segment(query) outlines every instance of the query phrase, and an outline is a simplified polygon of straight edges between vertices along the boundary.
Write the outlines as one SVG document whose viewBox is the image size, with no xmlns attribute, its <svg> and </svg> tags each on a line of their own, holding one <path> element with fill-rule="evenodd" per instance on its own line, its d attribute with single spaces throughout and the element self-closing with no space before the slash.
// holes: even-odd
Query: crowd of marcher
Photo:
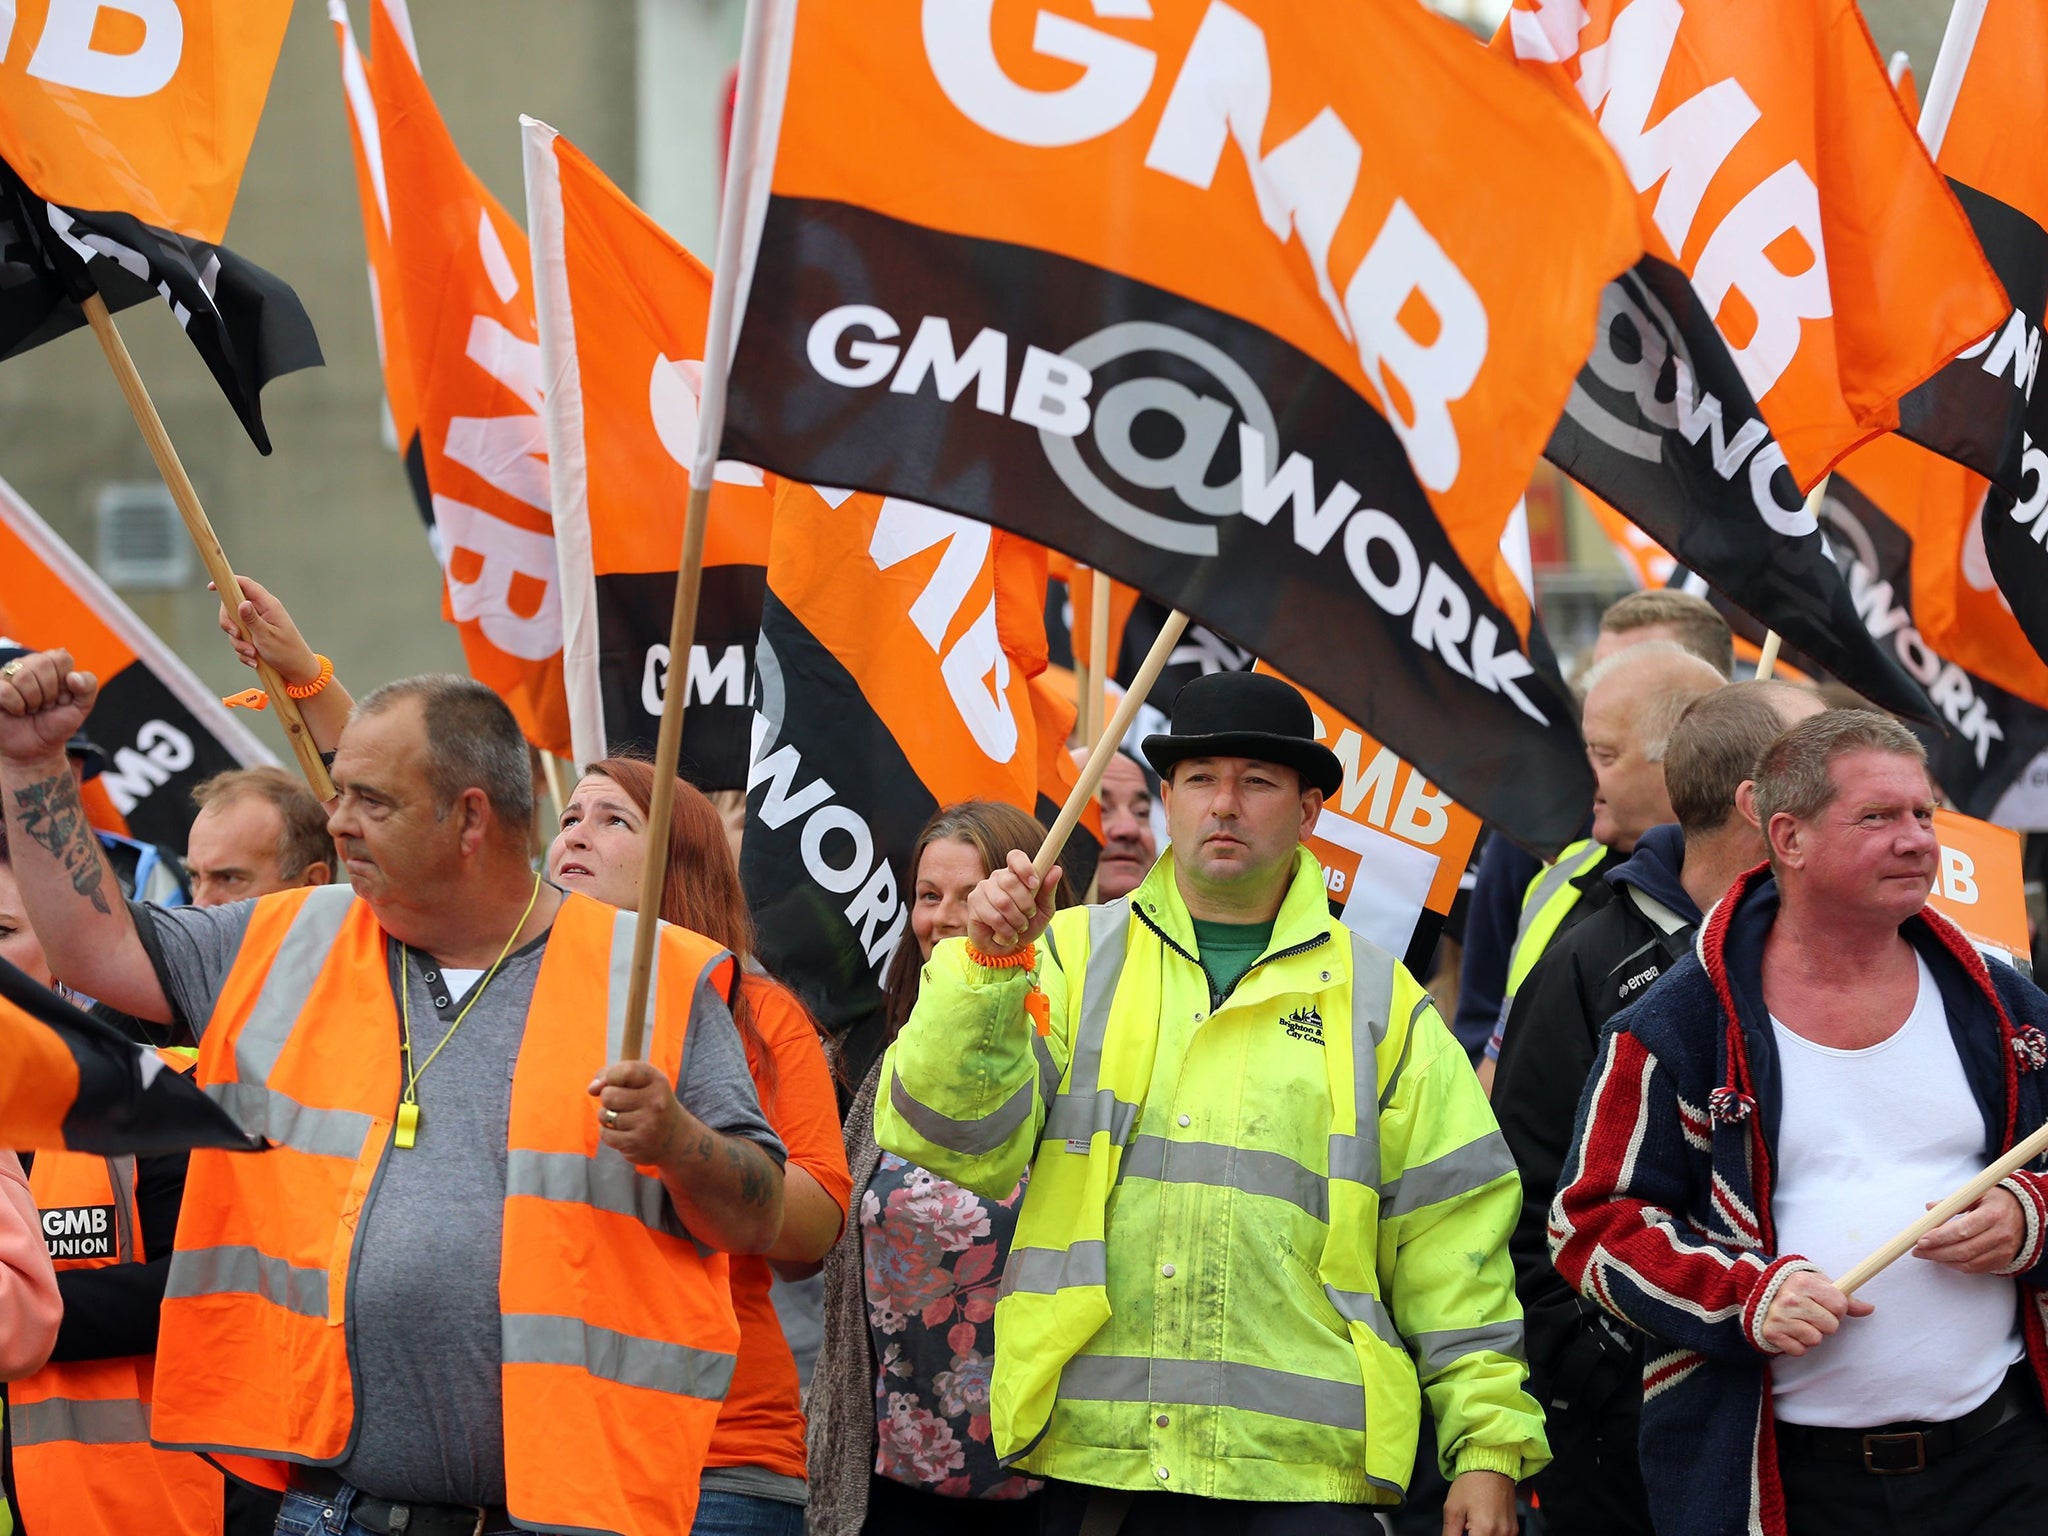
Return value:
<svg viewBox="0 0 2048 1536">
<path fill-rule="evenodd" d="M 1304 1536 L 2048 1531 L 2048 1175 L 2018 1170 L 1851 1296 L 1834 1278 L 2048 1118 L 2048 998 L 1926 906 L 1938 857 L 1925 752 L 1904 726 L 1794 681 L 1736 681 L 1728 627 L 1698 599 L 1644 592 L 1610 609 L 1579 683 L 1595 791 L 1583 839 L 1547 864 L 1493 835 L 1423 977 L 1334 917 L 1308 835 L 1345 776 L 1299 692 L 1273 676 L 1219 671 L 1186 685 L 1161 731 L 1104 774 L 1095 894 L 1033 867 L 1044 827 L 1002 803 L 944 806 L 917 837 L 905 887 L 910 916 L 872 1029 L 826 1038 L 799 996 L 761 968 L 728 818 L 680 781 L 666 847 L 648 846 L 655 770 L 632 757 L 593 762 L 541 828 L 527 743 L 495 694 L 462 677 L 414 677 L 353 699 L 268 592 L 246 583 L 236 649 L 292 684 L 338 792 L 326 806 L 283 769 L 235 770 L 205 784 L 185 849 L 159 851 L 93 830 L 81 804 L 96 683 L 61 652 L 0 651 L 0 958 L 116 1023 L 270 1144 L 264 1152 L 0 1155 L 0 1345 L 8 1528 L 39 1536 L 480 1536 L 517 1531 L 724 1536 Z M 647 859 L 664 861 L 644 1050 L 625 1047 L 636 909 Z"/>
</svg>

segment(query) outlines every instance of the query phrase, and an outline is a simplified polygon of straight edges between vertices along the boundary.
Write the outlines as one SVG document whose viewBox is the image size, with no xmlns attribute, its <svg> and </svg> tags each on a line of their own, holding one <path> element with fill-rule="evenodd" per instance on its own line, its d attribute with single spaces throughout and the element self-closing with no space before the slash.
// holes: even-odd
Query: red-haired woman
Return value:
<svg viewBox="0 0 2048 1536">
<path fill-rule="evenodd" d="M 677 780 L 661 906 L 662 918 L 721 942 L 743 962 L 729 1001 L 767 1117 L 786 1147 L 783 1232 L 765 1256 L 732 1256 L 730 1284 L 742 1331 L 738 1362 L 706 1463 L 695 1536 L 800 1536 L 804 1529 L 805 1431 L 796 1366 L 770 1300 L 771 1269 L 792 1280 L 816 1273 L 844 1224 L 850 1184 L 829 1071 L 811 1018 L 796 997 L 772 980 L 744 967 L 753 947 L 753 931 L 723 821 L 703 793 Z M 594 763 L 574 788 L 548 853 L 547 873 L 558 885 L 619 906 L 637 906 L 654 778 L 650 764 L 630 758 Z"/>
</svg>

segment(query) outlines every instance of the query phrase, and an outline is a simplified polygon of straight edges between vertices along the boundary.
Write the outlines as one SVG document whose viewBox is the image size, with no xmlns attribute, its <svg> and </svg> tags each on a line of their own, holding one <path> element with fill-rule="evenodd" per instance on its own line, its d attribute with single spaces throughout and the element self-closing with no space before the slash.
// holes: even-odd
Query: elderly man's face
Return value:
<svg viewBox="0 0 2048 1536">
<path fill-rule="evenodd" d="M 405 698 L 369 717 L 352 720 L 342 734 L 331 772 L 339 795 L 330 810 L 328 831 L 336 842 L 355 891 L 374 907 L 398 898 L 414 907 L 432 905 L 435 893 L 459 866 L 461 828 L 456 815 L 439 816 L 425 766 L 426 724 L 419 701 Z"/>
<path fill-rule="evenodd" d="M 1151 824 L 1152 799 L 1142 768 L 1120 753 L 1112 756 L 1101 780 L 1099 799 L 1105 842 L 1098 865 L 1098 896 L 1105 901 L 1118 899 L 1137 887 L 1156 861 L 1156 843 Z"/>
<path fill-rule="evenodd" d="M 1809 900 L 1901 923 L 1924 906 L 1938 871 L 1939 847 L 1933 828 L 1934 795 L 1925 768 L 1911 757 L 1875 749 L 1844 754 L 1830 765 L 1836 797 L 1811 821 L 1798 821 L 1781 813 L 1768 829 L 1781 878 L 1789 889 L 1796 886 Z"/>
<path fill-rule="evenodd" d="M 1638 839 L 1650 828 L 1674 820 L 1665 784 L 1662 764 L 1646 759 L 1638 723 L 1646 689 L 1637 675 L 1621 671 L 1595 688 L 1586 701 L 1581 725 L 1589 761 L 1597 780 L 1591 834 L 1594 840 L 1624 854 L 1632 852 Z"/>
</svg>

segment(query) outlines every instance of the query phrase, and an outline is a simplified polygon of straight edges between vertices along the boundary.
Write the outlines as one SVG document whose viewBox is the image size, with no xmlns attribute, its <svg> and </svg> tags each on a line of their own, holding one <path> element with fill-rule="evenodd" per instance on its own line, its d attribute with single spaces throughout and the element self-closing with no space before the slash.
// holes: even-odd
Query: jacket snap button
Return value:
<svg viewBox="0 0 2048 1536">
<path fill-rule="evenodd" d="M 1323 982 L 1327 982 L 1331 980 L 1331 972 L 1325 970 L 1320 973 L 1320 978 Z"/>
<path fill-rule="evenodd" d="M 1199 1023 L 1203 1021 L 1205 1017 L 1205 1012 L 1197 1010 L 1193 1015 L 1193 1021 Z"/>
<path fill-rule="evenodd" d="M 1170 1263 L 1162 1264 L 1161 1271 L 1162 1276 L 1166 1278 L 1172 1278 L 1175 1274 L 1175 1266 Z"/>
<path fill-rule="evenodd" d="M 1188 1114 L 1183 1114 L 1178 1117 L 1178 1124 L 1182 1127 L 1187 1127 L 1191 1125 L 1191 1118 Z"/>
<path fill-rule="evenodd" d="M 1164 1428 L 1168 1427 L 1170 1423 L 1169 1415 L 1161 1414 L 1156 1417 L 1155 1423 L 1157 1427 Z"/>
<path fill-rule="evenodd" d="M 1168 1480 L 1170 1475 L 1168 1469 L 1164 1467 L 1155 1468 L 1157 1477 L 1163 1482 Z"/>
</svg>

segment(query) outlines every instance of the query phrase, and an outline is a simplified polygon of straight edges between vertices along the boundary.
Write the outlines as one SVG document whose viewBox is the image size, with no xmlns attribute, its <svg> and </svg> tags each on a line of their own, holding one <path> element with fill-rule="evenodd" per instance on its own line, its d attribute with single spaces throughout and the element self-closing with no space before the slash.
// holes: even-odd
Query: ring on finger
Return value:
<svg viewBox="0 0 2048 1536">
<path fill-rule="evenodd" d="M 601 1120 L 607 1128 L 617 1128 L 619 1121 L 619 1112 L 611 1108 L 605 1108 L 601 1113 Z"/>
<path fill-rule="evenodd" d="M 0 666 L 0 679 L 12 679 L 24 664 L 25 658 L 18 657 Z"/>
</svg>

